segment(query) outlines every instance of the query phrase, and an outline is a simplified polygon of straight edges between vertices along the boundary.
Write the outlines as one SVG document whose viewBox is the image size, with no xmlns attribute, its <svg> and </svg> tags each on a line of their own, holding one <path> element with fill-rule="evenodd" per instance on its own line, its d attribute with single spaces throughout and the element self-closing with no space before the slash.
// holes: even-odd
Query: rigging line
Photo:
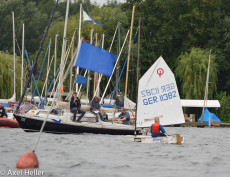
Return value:
<svg viewBox="0 0 230 177">
<path fill-rule="evenodd" d="M 53 94 L 53 98 L 55 94 L 54 93 L 55 87 L 58 85 L 56 85 L 58 82 L 58 80 L 60 76 L 60 71 L 56 73 L 59 74 L 57 76 L 59 77 L 56 77 L 52 90 L 50 96 L 49 94 L 49 98 L 51 98 Z M 46 106 L 48 106 L 49 101 L 48 100 Z M 60 65 L 59 66 L 60 68 Z"/>
<path fill-rule="evenodd" d="M 109 52 L 111 52 L 111 51 L 114 41 L 118 28 L 118 23 L 116 29 L 117 30 L 115 30 L 113 38 L 111 43 L 110 46 Z M 103 75 L 101 74 L 99 77 L 99 81 L 95 92 L 94 96 L 94 98 L 99 88 L 100 83 Z M 116 63 L 117 63 L 117 62 L 116 61 Z M 116 65 L 116 64 L 115 63 L 115 65 Z M 115 67 L 114 66 L 114 68 L 115 68 Z M 114 69 L 113 70 L 114 72 Z"/>
<path fill-rule="evenodd" d="M 102 35 L 101 37 L 98 41 L 97 44 L 98 42 L 98 46 L 99 48 L 102 40 Z"/>
<path fill-rule="evenodd" d="M 36 144 L 35 144 L 33 152 L 35 152 L 36 149 L 42 133 L 44 128 L 49 115 L 50 115 L 50 113 L 56 103 L 56 97 L 57 99 L 56 95 L 57 97 L 57 91 L 54 96 L 54 98 L 52 104 L 48 113 L 45 118 L 41 127 L 40 132 L 37 139 Z M 62 82 L 59 82 L 58 86 L 56 86 L 60 89 L 58 89 L 58 93 L 60 93 Z M 67 5 L 66 18 L 68 14 L 69 4 L 69 0 L 67 0 Z M 60 70 L 60 77 L 63 73 L 63 71 L 61 67 Z M 56 5 L 57 3 L 58 5 L 58 0 L 57 1 Z"/>
<path fill-rule="evenodd" d="M 23 99 L 25 95 L 26 90 L 29 85 L 30 84 L 32 75 L 35 68 L 37 64 L 38 59 L 42 49 L 45 39 L 48 33 L 49 28 L 53 19 L 54 14 L 58 5 L 58 1 L 60 0 L 57 0 L 54 8 L 49 22 L 45 33 L 44 35 L 41 43 L 36 57 L 35 60 L 34 64 L 31 71 L 28 79 L 25 85 L 23 92 L 19 101 L 19 103 L 16 109 L 16 112 L 18 112 L 20 106 Z M 37 145 L 36 145 L 34 150 L 33 153 L 35 150 Z"/>
<path fill-rule="evenodd" d="M 41 76 L 43 69 L 47 56 L 50 46 L 48 43 L 47 49 L 43 63 L 38 77 L 37 82 L 35 86 L 35 88 L 32 95 L 30 103 L 32 103 L 33 98 L 37 87 L 37 85 Z M 41 94 L 41 96 L 42 96 L 42 95 Z"/>
<path fill-rule="evenodd" d="M 68 47 L 67 51 L 65 53 L 63 67 L 62 75 L 63 75 L 66 64 L 69 56 L 70 50 L 73 44 L 74 40 L 74 38 L 72 38 L 71 42 Z M 63 83 L 66 78 L 70 68 L 70 65 L 69 65 L 66 72 L 65 73 L 64 78 L 62 80 L 62 85 Z M 52 94 L 56 85 L 56 83 L 55 81 L 54 88 L 52 90 Z M 58 86 L 56 89 L 55 96 L 58 89 Z M 75 31 L 73 35 L 74 37 L 75 35 Z M 74 57 L 70 60 L 72 61 Z M 59 76 L 60 78 L 60 74 L 59 72 Z M 74 55 L 75 57 L 75 54 Z"/>
<path fill-rule="evenodd" d="M 28 62 L 29 67 L 32 71 L 32 68 L 30 64 L 29 58 L 26 50 L 25 49 L 26 58 Z M 35 87 L 35 89 L 36 89 L 39 96 L 40 101 L 42 101 L 38 88 L 39 87 Z M 32 75 L 35 86 L 37 85 L 34 75 L 33 73 Z M 44 109 L 44 105 L 42 105 L 43 110 Z"/>
<path fill-rule="evenodd" d="M 15 36 L 15 40 L 20 54 L 20 57 L 22 55 L 19 45 L 16 38 L 16 34 Z"/>
<path fill-rule="evenodd" d="M 51 61 L 51 62 L 48 69 L 48 73 L 45 80 L 42 91 L 41 96 L 42 97 L 44 91 L 45 85 L 45 83 L 49 82 L 48 81 L 48 77 L 51 67 L 54 57 L 54 56 L 53 54 Z M 43 101 L 44 103 L 44 100 Z M 39 105 L 40 105 L 40 104 L 39 103 Z"/>
<path fill-rule="evenodd" d="M 127 33 L 124 41 L 120 52 L 116 60 L 116 62 L 114 66 L 113 70 L 108 82 L 107 83 L 106 87 L 102 96 L 102 97 L 100 102 L 100 104 L 103 99 L 107 90 L 108 86 L 108 85 L 110 82 L 113 74 L 116 68 L 118 62 L 120 58 L 122 52 L 125 44 L 130 30 L 129 29 Z"/>
<path fill-rule="evenodd" d="M 112 96 L 109 103 L 110 106 L 111 100 L 112 100 L 116 90 L 118 86 L 118 84 L 120 80 L 122 74 L 124 70 L 128 57 L 130 54 L 134 41 L 138 32 L 139 28 L 138 28 L 136 32 L 133 40 L 129 51 L 126 59 L 121 72 L 120 75 L 120 76 L 117 83 Z"/>
<path fill-rule="evenodd" d="M 93 44 L 96 37 L 96 32 L 93 37 L 92 44 Z"/>
<path fill-rule="evenodd" d="M 58 68 L 58 69 L 55 74 L 55 75 L 52 80 L 50 84 L 46 94 L 43 100 L 43 104 L 44 104 L 44 100 L 45 101 L 50 90 L 58 74 L 60 68 L 60 64 Z"/>
</svg>

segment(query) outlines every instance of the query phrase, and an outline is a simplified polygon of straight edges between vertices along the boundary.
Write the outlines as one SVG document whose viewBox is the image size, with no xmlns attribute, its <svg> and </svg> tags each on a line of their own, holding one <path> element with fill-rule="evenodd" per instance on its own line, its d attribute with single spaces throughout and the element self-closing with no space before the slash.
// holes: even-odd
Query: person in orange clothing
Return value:
<svg viewBox="0 0 230 177">
<path fill-rule="evenodd" d="M 155 123 L 153 124 L 152 125 L 150 129 L 151 129 L 150 133 L 151 131 L 151 136 L 154 137 L 162 136 L 166 136 L 166 132 L 163 127 L 164 126 L 160 125 L 160 122 L 159 117 L 155 117 Z"/>
</svg>

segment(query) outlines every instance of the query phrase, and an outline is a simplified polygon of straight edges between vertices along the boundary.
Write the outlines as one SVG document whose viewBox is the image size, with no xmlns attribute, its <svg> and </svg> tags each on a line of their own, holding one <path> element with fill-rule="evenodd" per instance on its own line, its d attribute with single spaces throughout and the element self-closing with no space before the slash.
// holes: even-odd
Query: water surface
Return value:
<svg viewBox="0 0 230 177">
<path fill-rule="evenodd" d="M 36 151 L 36 154 L 39 160 L 39 171 L 45 171 L 43 176 L 58 177 L 138 177 L 147 176 L 170 177 L 178 177 L 182 176 L 191 177 L 197 176 L 204 177 L 230 177 L 230 128 L 208 128 L 180 127 L 176 128 L 170 127 L 166 127 L 167 134 L 172 134 L 179 133 L 185 137 L 185 143 L 182 145 L 164 144 L 160 143 L 150 144 L 143 144 L 126 140 L 125 136 L 115 135 L 79 134 L 63 134 L 63 135 L 43 133 Z M 0 128 L 1 139 L 0 148 L 0 172 L 5 172 L 5 177 L 8 170 L 17 171 L 16 166 L 16 162 L 21 155 L 32 150 L 37 139 L 38 133 L 25 133 L 22 129 Z"/>
</svg>

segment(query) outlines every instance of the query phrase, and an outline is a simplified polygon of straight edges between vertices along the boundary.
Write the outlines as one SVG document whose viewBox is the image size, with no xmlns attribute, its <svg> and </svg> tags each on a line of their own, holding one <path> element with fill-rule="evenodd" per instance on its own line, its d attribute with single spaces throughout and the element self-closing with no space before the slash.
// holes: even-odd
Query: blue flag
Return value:
<svg viewBox="0 0 230 177">
<path fill-rule="evenodd" d="M 113 66 L 115 61 L 116 56 L 114 54 L 95 46 L 83 41 L 81 41 L 80 47 L 77 55 L 76 58 L 75 66 L 78 67 L 103 74 L 107 76 L 111 76 L 113 70 Z"/>
<path fill-rule="evenodd" d="M 83 21 L 86 22 L 92 22 L 97 25 L 103 26 L 103 24 L 99 23 L 94 20 L 83 10 Z"/>
<path fill-rule="evenodd" d="M 76 84 L 77 83 L 85 85 L 87 80 L 86 77 L 82 76 L 79 74 L 77 74 Z"/>
</svg>

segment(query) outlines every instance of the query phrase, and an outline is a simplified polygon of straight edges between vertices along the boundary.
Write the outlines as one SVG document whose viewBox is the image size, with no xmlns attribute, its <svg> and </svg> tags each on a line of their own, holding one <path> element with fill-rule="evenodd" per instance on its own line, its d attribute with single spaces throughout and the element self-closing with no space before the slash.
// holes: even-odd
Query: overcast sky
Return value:
<svg viewBox="0 0 230 177">
<path fill-rule="evenodd" d="M 91 0 L 91 3 L 94 3 L 95 2 L 101 6 L 102 5 L 105 3 L 107 3 L 107 0 Z M 127 0 L 117 0 L 118 3 L 123 3 Z"/>
</svg>

